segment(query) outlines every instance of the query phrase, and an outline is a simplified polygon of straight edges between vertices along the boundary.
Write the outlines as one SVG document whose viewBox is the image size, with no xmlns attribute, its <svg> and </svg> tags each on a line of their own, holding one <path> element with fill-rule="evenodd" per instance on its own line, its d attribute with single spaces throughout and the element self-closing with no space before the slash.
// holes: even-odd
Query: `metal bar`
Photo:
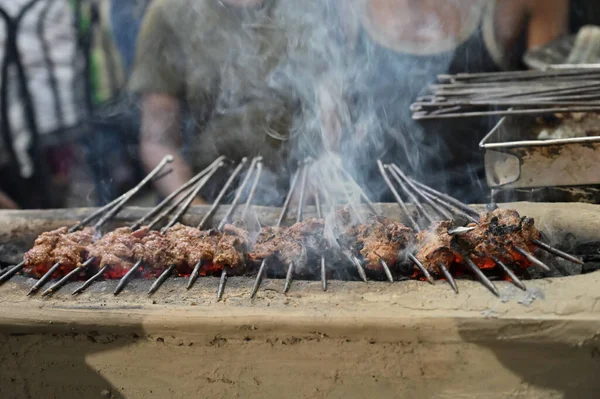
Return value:
<svg viewBox="0 0 600 399">
<path fill-rule="evenodd" d="M 442 274 L 449 284 L 454 291 L 458 294 L 459 290 L 456 282 L 454 278 L 451 274 L 450 272 L 443 263 L 440 263 L 437 265 Z"/>
<path fill-rule="evenodd" d="M 39 291 L 39 290 L 51 277 L 60 267 L 61 266 L 61 262 L 59 261 L 54 264 L 33 286 L 29 291 L 27 295 L 29 296 L 33 295 Z"/>
<path fill-rule="evenodd" d="M 343 173 L 358 190 L 360 195 L 363 199 L 371 211 L 375 215 L 379 215 L 379 213 L 375 208 L 374 204 L 373 203 L 368 196 L 356 181 L 346 170 L 340 167 L 337 168 Z"/>
<path fill-rule="evenodd" d="M 46 290 L 42 292 L 42 296 L 46 296 L 51 295 L 63 286 L 74 276 L 78 273 L 87 268 L 95 259 L 92 257 L 85 261 L 82 265 L 75 268 L 61 279 Z"/>
<path fill-rule="evenodd" d="M 202 262 L 197 262 L 191 274 L 190 274 L 188 282 L 186 288 L 187 290 L 191 289 L 194 284 L 198 278 L 199 276 L 199 272 L 202 265 Z"/>
<path fill-rule="evenodd" d="M 199 192 L 221 167 L 223 166 L 224 162 L 220 162 L 207 175 L 200 180 L 187 199 L 182 206 L 166 225 L 162 228 L 161 232 L 163 234 L 177 222 L 181 217 L 189 208 L 194 200 L 198 195 Z"/>
<path fill-rule="evenodd" d="M 435 281 L 429 272 L 424 266 L 413 254 L 409 253 L 407 256 L 417 267 L 419 269 L 426 279 L 431 285 L 435 285 Z"/>
<path fill-rule="evenodd" d="M 122 200 L 109 211 L 94 225 L 94 229 L 97 230 L 107 221 L 118 213 L 128 200 L 136 194 L 163 169 L 165 165 L 173 161 L 173 157 L 170 155 L 166 155 L 161 161 L 157 167 L 152 171 L 133 189 L 128 192 Z"/>
<path fill-rule="evenodd" d="M 25 266 L 25 262 L 23 260 L 22 262 L 18 264 L 11 268 L 7 271 L 1 276 L 0 277 L 0 285 L 1 285 L 12 278 L 15 275 L 22 270 Z"/>
<path fill-rule="evenodd" d="M 212 207 L 210 209 L 200 222 L 197 227 L 198 229 L 202 229 L 207 221 L 214 213 L 219 206 L 220 202 L 235 179 L 240 172 L 247 161 L 247 158 L 243 158 L 234 171 L 230 176 L 226 182 L 222 189 L 213 203 Z"/>
<path fill-rule="evenodd" d="M 383 269 L 389 282 L 393 283 L 394 281 L 394 279 L 390 269 L 386 262 L 381 258 L 379 258 L 379 262 Z"/>
<path fill-rule="evenodd" d="M 285 216 L 295 189 L 297 183 L 300 176 L 301 171 L 299 167 L 295 172 L 290 185 L 290 188 L 287 195 L 283 205 L 282 208 L 278 221 L 276 225 L 277 227 L 281 226 L 282 223 Z"/>
<path fill-rule="evenodd" d="M 516 275 L 512 270 L 499 259 L 495 257 L 492 257 L 492 259 L 497 265 L 501 267 L 506 275 L 510 278 L 514 285 L 523 290 L 524 291 L 528 290 L 527 289 L 525 285 Z"/>
<path fill-rule="evenodd" d="M 392 176 L 400 186 L 405 193 L 410 197 L 412 201 L 415 206 L 428 221 L 430 223 L 434 223 L 435 219 L 422 205 L 418 200 L 414 194 L 409 190 L 403 181 L 393 168 L 389 165 L 385 165 L 385 168 L 390 171 Z"/>
<path fill-rule="evenodd" d="M 242 195 L 245 188 L 249 181 L 255 167 L 258 162 L 262 160 L 261 156 L 252 159 L 251 163 L 245 176 L 238 188 L 235 195 L 233 200 L 229 208 L 224 216 L 218 226 L 218 230 L 222 230 L 223 227 L 228 221 L 236 207 Z"/>
<path fill-rule="evenodd" d="M 165 269 L 152 285 L 149 290 L 148 293 L 149 296 L 155 293 L 170 276 L 174 270 L 176 266 L 177 265 L 171 265 L 166 269 Z"/>
<path fill-rule="evenodd" d="M 263 279 L 263 278 L 267 263 L 266 259 L 265 258 L 262 262 L 257 275 L 250 296 L 252 300 L 256 295 Z"/>
<path fill-rule="evenodd" d="M 125 288 L 135 272 L 139 269 L 142 264 L 142 260 L 138 260 L 130 269 L 121 279 L 115 289 L 114 293 L 115 297 L 117 295 Z"/>
<path fill-rule="evenodd" d="M 401 208 L 409 220 L 415 231 L 420 231 L 420 227 L 418 223 L 414 219 L 406 206 L 406 205 L 393 185 L 386 172 L 383 164 L 381 160 L 377 160 L 378 167 L 381 174 L 385 182 L 395 198 L 397 203 Z"/>
<path fill-rule="evenodd" d="M 551 272 L 551 268 L 524 249 L 514 245 L 513 249 L 523 256 L 532 263 L 547 272 Z"/>
<path fill-rule="evenodd" d="M 499 297 L 499 292 L 494 284 L 489 279 L 477 266 L 469 257 L 466 256 L 464 257 L 466 264 L 469 268 L 475 275 L 483 285 L 495 295 Z"/>
<path fill-rule="evenodd" d="M 415 113 L 411 116 L 415 120 L 442 119 L 469 117 L 492 116 L 524 115 L 536 115 L 558 113 L 563 113 L 567 112 L 571 113 L 576 112 L 595 112 L 600 111 L 600 106 L 592 106 L 588 107 L 570 107 L 564 108 L 560 107 L 554 108 L 527 109 L 523 110 L 512 109 L 506 110 L 469 112 L 440 114 L 434 115 L 430 115 L 421 112 Z"/>
<path fill-rule="evenodd" d="M 286 294 L 289 290 L 291 286 L 293 274 L 294 264 L 292 261 L 288 266 L 288 270 L 287 270 L 285 282 L 283 290 L 283 294 Z"/>
<path fill-rule="evenodd" d="M 326 271 L 326 266 L 325 259 L 322 255 L 320 259 L 321 280 L 323 291 L 327 291 L 328 285 Z"/>
<path fill-rule="evenodd" d="M 415 180 L 411 179 L 413 183 L 425 191 L 430 193 L 432 195 L 442 199 L 450 203 L 465 212 L 470 213 L 475 216 L 479 217 L 479 212 L 473 209 L 466 204 L 448 195 L 438 191 Z"/>
<path fill-rule="evenodd" d="M 474 223 L 478 223 L 479 222 L 476 218 L 472 217 L 469 213 L 465 212 L 457 207 L 456 207 L 440 198 L 429 193 L 425 191 L 422 191 L 423 194 L 430 197 L 432 200 L 437 202 L 442 206 L 444 206 L 449 210 L 455 214 L 459 215 Z"/>
<path fill-rule="evenodd" d="M 184 201 L 189 198 L 193 190 L 193 187 L 190 187 L 184 192 L 182 196 L 165 209 L 152 220 L 146 227 L 149 229 L 153 229 L 157 225 L 166 217 L 170 214 Z"/>
<path fill-rule="evenodd" d="M 449 220 L 453 220 L 453 215 L 445 209 L 441 207 L 432 200 L 421 191 L 417 186 L 413 184 L 399 167 L 395 164 L 391 164 L 392 167 L 400 176 L 413 190 L 415 192 L 419 195 L 441 216 Z"/>
<path fill-rule="evenodd" d="M 262 173 L 263 165 L 262 161 L 259 161 L 256 166 L 257 171 L 248 197 L 243 210 L 242 214 L 241 219 L 244 220 L 246 219 L 247 213 L 254 197 L 260 178 Z"/>
<path fill-rule="evenodd" d="M 177 196 L 184 191 L 187 190 L 199 181 L 203 177 L 225 160 L 225 156 L 220 156 L 213 163 L 190 179 L 190 180 L 180 187 L 175 191 L 168 196 L 162 201 L 154 208 L 131 226 L 132 230 L 136 230 L 144 224 L 148 220 L 162 209 L 165 205 L 169 203 Z"/>
<path fill-rule="evenodd" d="M 302 221 L 303 215 L 303 210 L 305 199 L 306 190 L 306 186 L 308 174 L 308 161 L 305 161 L 302 167 L 302 175 L 300 187 L 300 194 L 298 206 L 297 215 L 296 221 L 298 222 Z"/>
<path fill-rule="evenodd" d="M 562 251 L 551 246 L 541 241 L 536 239 L 537 240 L 533 240 L 533 244 L 542 249 L 550 253 L 551 254 L 571 262 L 581 265 L 585 264 L 582 260 Z"/>
<path fill-rule="evenodd" d="M 108 268 L 108 266 L 104 266 L 93 276 L 90 278 L 82 285 L 72 292 L 72 295 L 77 295 L 81 293 L 89 287 L 92 283 L 100 278 Z"/>
<path fill-rule="evenodd" d="M 218 303 L 221 300 L 223 295 L 226 282 L 228 277 L 227 274 L 225 267 L 222 271 L 220 279 L 216 298 Z"/>
</svg>

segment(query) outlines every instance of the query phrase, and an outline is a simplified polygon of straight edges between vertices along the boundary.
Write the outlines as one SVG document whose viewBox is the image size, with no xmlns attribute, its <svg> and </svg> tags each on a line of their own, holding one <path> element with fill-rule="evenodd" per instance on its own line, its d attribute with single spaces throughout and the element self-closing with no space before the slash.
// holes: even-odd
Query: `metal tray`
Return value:
<svg viewBox="0 0 600 399">
<path fill-rule="evenodd" d="M 487 182 L 491 189 L 514 189 L 571 186 L 581 186 L 600 185 L 600 126 L 595 136 L 545 140 L 536 139 L 533 135 L 536 117 L 514 116 L 506 116 L 486 135 L 480 143 L 480 147 L 485 151 L 485 167 Z"/>
</svg>

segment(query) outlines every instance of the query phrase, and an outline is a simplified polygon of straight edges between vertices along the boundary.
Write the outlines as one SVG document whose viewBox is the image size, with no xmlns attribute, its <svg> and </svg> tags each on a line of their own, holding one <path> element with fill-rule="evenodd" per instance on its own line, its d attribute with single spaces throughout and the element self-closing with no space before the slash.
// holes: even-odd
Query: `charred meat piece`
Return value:
<svg viewBox="0 0 600 399">
<path fill-rule="evenodd" d="M 216 269 L 221 270 L 224 268 L 233 269 L 240 274 L 244 272 L 246 261 L 246 254 L 249 242 L 248 232 L 245 230 L 233 224 L 226 224 L 223 228 L 223 233 L 217 245 L 216 252 L 213 261 L 213 265 Z"/>
<path fill-rule="evenodd" d="M 167 268 L 172 265 L 183 265 L 185 261 L 185 257 L 179 252 L 174 250 L 172 242 L 164 235 L 156 231 L 149 231 L 141 240 L 141 245 L 134 246 L 135 260 L 141 260 L 144 266 L 144 276 L 152 278 L 157 277 Z"/>
<path fill-rule="evenodd" d="M 453 236 L 448 233 L 448 230 L 452 228 L 452 222 L 448 221 L 435 222 L 428 230 L 421 230 L 417 235 L 417 241 L 419 249 L 416 257 L 430 273 L 438 275 L 439 270 L 437 265 L 441 263 L 449 269 L 454 263 L 461 263 L 463 259 L 460 254 L 459 247 Z"/>
<path fill-rule="evenodd" d="M 87 246 L 93 243 L 94 230 L 90 227 L 70 233 L 66 227 L 63 227 L 52 231 L 43 233 L 35 240 L 33 248 L 24 255 L 25 265 L 24 272 L 30 276 L 38 278 L 45 274 L 55 263 L 60 262 L 61 266 L 57 273 L 60 276 L 64 275 L 83 263 L 87 255 Z"/>
<path fill-rule="evenodd" d="M 88 254 L 96 259 L 95 263 L 101 268 L 105 266 L 110 266 L 106 276 L 108 278 L 120 278 L 132 267 L 137 260 L 137 255 L 143 255 L 143 238 L 149 233 L 148 229 L 144 228 L 134 231 L 128 227 L 122 227 L 108 233 L 99 240 L 92 244 Z"/>
<path fill-rule="evenodd" d="M 382 217 L 370 216 L 365 224 L 359 224 L 356 228 L 357 235 L 354 247 L 354 251 L 359 253 L 362 258 L 366 269 L 381 271 L 382 268 L 380 260 L 384 260 L 389 267 L 395 266 L 398 262 L 401 251 L 414 241 L 414 233 L 411 229 L 401 224 Z"/>
<path fill-rule="evenodd" d="M 274 227 L 266 226 L 261 228 L 252 249 L 248 254 L 248 259 L 255 263 L 259 263 L 264 259 L 275 257 L 278 251 L 280 236 L 280 231 L 284 228 L 278 227 Z"/>
<path fill-rule="evenodd" d="M 221 236 L 216 230 L 201 230 L 180 224 L 176 224 L 166 232 L 166 236 L 171 246 L 171 251 L 173 251 L 173 255 L 177 260 L 176 264 L 178 274 L 183 275 L 188 275 L 198 262 L 205 265 L 211 265 Z"/>
<path fill-rule="evenodd" d="M 496 266 L 491 258 L 496 257 L 506 264 L 517 264 L 523 267 L 528 267 L 532 264 L 524 257 L 512 248 L 519 247 L 530 252 L 536 251 L 532 241 L 540 238 L 540 231 L 535 227 L 533 218 L 521 217 L 516 210 L 497 209 L 492 212 L 480 214 L 479 224 L 469 224 L 475 229 L 459 237 L 472 255 L 473 260 L 481 269 L 490 268 Z"/>
<path fill-rule="evenodd" d="M 324 227 L 324 220 L 315 218 L 309 218 L 304 221 L 296 223 L 290 227 L 264 227 L 260 230 L 252 251 L 247 255 L 252 262 L 258 263 L 267 258 L 273 258 L 278 260 L 281 266 L 287 265 L 293 262 L 298 267 L 306 264 L 309 260 L 325 253 L 327 249 L 326 241 L 323 237 Z"/>
</svg>

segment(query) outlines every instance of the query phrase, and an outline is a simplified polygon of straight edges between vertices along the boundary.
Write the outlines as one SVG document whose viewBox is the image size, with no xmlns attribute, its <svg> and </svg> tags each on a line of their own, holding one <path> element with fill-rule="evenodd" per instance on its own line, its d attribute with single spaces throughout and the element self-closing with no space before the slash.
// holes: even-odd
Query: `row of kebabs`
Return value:
<svg viewBox="0 0 600 399">
<path fill-rule="evenodd" d="M 325 223 L 323 219 L 311 218 L 288 227 L 264 227 L 254 234 L 234 224 L 226 224 L 222 230 L 201 230 L 180 224 L 175 225 L 163 233 L 142 228 L 135 231 L 128 227 L 119 228 L 96 239 L 92 228 L 86 228 L 69 234 L 66 227 L 43 233 L 37 238 L 33 247 L 24 257 L 26 274 L 38 278 L 60 261 L 60 267 L 53 277 L 61 277 L 93 257 L 89 270 L 98 270 L 106 266 L 104 278 L 121 278 L 136 262 L 141 261 L 144 277 L 155 277 L 173 264 L 179 276 L 189 275 L 199 262 L 201 275 L 219 274 L 225 267 L 230 275 L 251 273 L 265 259 L 270 260 L 271 268 L 278 264 L 284 271 L 290 263 L 305 270 L 321 256 L 330 257 L 337 247 L 325 238 Z M 524 268 L 532 265 L 515 247 L 531 252 L 536 249 L 532 242 L 541 237 L 532 219 L 520 216 L 516 211 L 499 209 L 480 215 L 479 223 L 468 225 L 471 229 L 460 235 L 450 234 L 454 224 L 448 221 L 436 222 L 428 229 L 417 233 L 400 223 L 383 217 L 371 216 L 363 223 L 352 222 L 348 211 L 340 211 L 334 233 L 339 248 L 348 250 L 361 261 L 368 271 L 382 271 L 382 260 L 394 271 L 406 262 L 406 254 L 412 253 L 432 275 L 439 275 L 439 263 L 454 271 L 458 272 L 466 252 L 480 269 L 494 267 L 494 257 L 507 264 L 517 265 Z"/>
</svg>

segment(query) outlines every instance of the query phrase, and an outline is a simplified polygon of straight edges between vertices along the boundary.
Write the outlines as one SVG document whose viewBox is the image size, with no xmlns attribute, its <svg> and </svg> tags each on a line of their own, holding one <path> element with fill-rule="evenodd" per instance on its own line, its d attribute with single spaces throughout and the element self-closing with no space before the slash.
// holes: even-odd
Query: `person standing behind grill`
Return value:
<svg viewBox="0 0 600 399">
<path fill-rule="evenodd" d="M 353 55 L 350 74 L 354 91 L 348 96 L 355 99 L 352 105 L 357 132 L 366 131 L 364 137 L 357 138 L 358 132 L 345 143 L 344 153 L 355 154 L 359 170 L 369 170 L 373 177 L 378 174 L 373 159 L 383 157 L 386 161 L 401 163 L 405 170 L 426 183 L 469 202 L 486 200 L 487 192 L 483 178 L 483 160 L 477 144 L 493 125 L 495 119 L 458 119 L 418 123 L 412 119 L 409 107 L 428 84 L 435 82 L 437 74 L 467 72 L 489 72 L 520 68 L 522 55 L 526 49 L 543 45 L 567 32 L 569 0 L 356 0 L 352 1 L 338 0 L 337 4 L 346 44 Z M 386 192 L 379 178 L 365 179 L 382 185 L 370 188 L 372 192 Z"/>
<path fill-rule="evenodd" d="M 292 7 L 295 2 L 268 0 L 155 0 L 148 10 L 138 39 L 136 60 L 130 83 L 130 89 L 142 97 L 141 157 L 146 168 L 151 170 L 167 152 L 175 156 L 172 173 L 157 183 L 158 192 L 165 195 L 173 191 L 191 177 L 193 172 L 205 167 L 221 154 L 238 161 L 245 156 L 263 155 L 266 168 L 279 168 L 284 162 L 283 142 L 287 140 L 294 112 L 298 109 L 298 103 L 293 94 L 278 78 L 278 72 L 286 62 L 291 46 L 296 46 L 299 35 L 293 22 L 286 17 L 286 7 Z M 194 121 L 194 131 L 190 137 L 188 162 L 180 152 L 184 142 L 182 131 L 183 109 L 188 109 Z"/>
<path fill-rule="evenodd" d="M 0 58 L 6 75 L 0 78 L 0 125 L 1 134 L 0 157 L 0 207 L 46 208 L 63 206 L 69 182 L 69 173 L 75 159 L 69 142 L 82 131 L 79 126 L 85 115 L 77 105 L 81 100 L 75 87 L 79 77 L 76 69 L 77 41 L 73 12 L 69 0 L 44 1 L 18 0 L 0 0 Z"/>
</svg>

